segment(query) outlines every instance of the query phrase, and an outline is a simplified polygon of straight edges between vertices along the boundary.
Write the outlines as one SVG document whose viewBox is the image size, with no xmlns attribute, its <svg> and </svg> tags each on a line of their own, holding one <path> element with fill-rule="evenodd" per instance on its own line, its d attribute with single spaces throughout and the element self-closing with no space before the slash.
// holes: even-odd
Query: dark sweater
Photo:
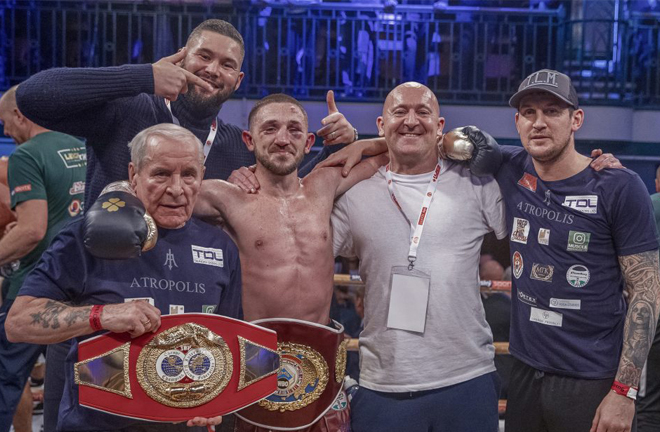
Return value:
<svg viewBox="0 0 660 432">
<path fill-rule="evenodd" d="M 105 186 L 111 182 L 127 179 L 130 154 L 127 145 L 136 134 L 149 127 L 161 123 L 172 123 L 172 117 L 162 98 L 154 95 L 154 84 L 152 68 L 150 64 L 100 68 L 61 68 L 42 71 L 21 84 L 17 92 L 17 101 L 20 111 L 30 119 L 43 127 L 86 138 L 88 164 L 86 179 L 85 201 L 90 207 Z M 219 119 L 216 138 L 206 161 L 205 179 L 227 179 L 233 170 L 255 163 L 254 155 L 248 151 L 241 139 L 241 129 L 235 125 L 226 124 Z M 204 143 L 214 116 L 203 118 L 195 118 L 186 107 L 184 99 L 180 98 L 172 104 L 172 110 L 182 126 L 194 133 Z M 303 176 L 320 160 L 327 157 L 328 150 L 324 150 L 298 173 Z"/>
</svg>

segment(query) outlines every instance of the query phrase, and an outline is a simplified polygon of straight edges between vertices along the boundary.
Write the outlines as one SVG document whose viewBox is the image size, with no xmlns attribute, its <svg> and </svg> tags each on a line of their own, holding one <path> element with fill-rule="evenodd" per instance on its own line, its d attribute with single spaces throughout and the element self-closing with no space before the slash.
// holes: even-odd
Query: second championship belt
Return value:
<svg viewBox="0 0 660 432">
<path fill-rule="evenodd" d="M 332 406 L 342 389 L 346 366 L 346 346 L 348 342 L 344 340 L 343 327 L 337 323 L 335 328 L 301 320 L 291 319 L 262 319 L 252 323 L 277 331 L 278 338 L 278 349 L 280 356 L 280 367 L 277 377 L 277 391 L 259 402 L 237 412 L 236 416 L 249 423 L 261 427 L 274 430 L 295 430 L 308 427 L 320 419 Z"/>
<path fill-rule="evenodd" d="M 273 331 L 247 322 L 211 314 L 193 313 L 163 316 L 158 331 L 132 339 L 127 333 L 109 333 L 85 340 L 78 345 L 78 361 L 74 366 L 74 378 L 78 388 L 80 405 L 118 415 L 140 419 L 173 422 L 189 420 L 197 416 L 209 418 L 232 412 L 255 402 L 276 390 L 279 361 L 277 350 L 277 334 Z"/>
</svg>

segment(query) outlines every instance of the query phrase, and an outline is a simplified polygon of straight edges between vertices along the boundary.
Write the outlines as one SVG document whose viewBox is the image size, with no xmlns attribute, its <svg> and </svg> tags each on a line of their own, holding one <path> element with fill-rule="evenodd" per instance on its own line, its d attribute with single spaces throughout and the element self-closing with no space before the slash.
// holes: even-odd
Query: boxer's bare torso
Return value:
<svg viewBox="0 0 660 432">
<path fill-rule="evenodd" d="M 277 177 L 266 173 L 258 167 L 256 175 L 261 185 L 260 191 L 256 194 L 247 194 L 238 187 L 221 180 L 204 180 L 201 195 L 195 210 L 196 214 L 205 218 L 221 217 L 226 228 L 238 245 L 240 253 L 243 285 L 243 307 L 246 320 L 276 317 L 295 318 L 324 324 L 328 324 L 333 284 L 334 262 L 330 216 L 335 198 L 359 180 L 373 175 L 383 158 L 363 162 L 353 178 L 346 179 L 341 177 L 340 168 L 322 168 L 299 180 L 295 172 L 280 181 L 273 181 Z"/>
<path fill-rule="evenodd" d="M 373 175 L 387 157 L 372 158 L 359 163 L 347 177 L 342 177 L 340 167 L 323 168 L 314 171 L 302 180 L 298 178 L 297 167 L 314 142 L 314 135 L 308 132 L 307 118 L 302 107 L 294 100 L 287 100 L 285 96 L 274 95 L 272 99 L 254 107 L 249 116 L 249 130 L 243 132 L 243 139 L 249 150 L 254 151 L 257 161 L 255 175 L 260 185 L 258 193 L 248 194 L 235 185 L 219 180 L 204 181 L 194 214 L 205 219 L 221 219 L 239 247 L 242 271 L 244 316 L 246 320 L 266 318 L 292 318 L 325 324 L 329 324 L 329 312 L 332 296 L 334 263 L 330 217 L 335 198 L 357 182 Z"/>
</svg>

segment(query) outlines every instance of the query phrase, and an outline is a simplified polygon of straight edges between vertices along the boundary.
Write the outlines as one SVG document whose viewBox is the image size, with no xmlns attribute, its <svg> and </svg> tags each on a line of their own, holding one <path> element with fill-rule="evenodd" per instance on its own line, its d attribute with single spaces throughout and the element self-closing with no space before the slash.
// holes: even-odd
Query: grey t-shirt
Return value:
<svg viewBox="0 0 660 432">
<path fill-rule="evenodd" d="M 336 255 L 357 256 L 360 260 L 360 275 L 366 283 L 364 330 L 360 336 L 360 385 L 376 391 L 397 392 L 430 390 L 464 382 L 495 370 L 492 335 L 487 323 L 480 297 L 478 266 L 483 235 L 493 230 L 500 239 L 506 236 L 504 209 L 499 188 L 494 179 L 474 177 L 463 165 L 446 162 L 445 170 L 440 174 L 435 195 L 429 209 L 419 246 L 415 268 L 432 273 L 425 332 L 419 333 L 387 328 L 391 270 L 393 266 L 407 265 L 412 228 L 389 196 L 383 167 L 371 178 L 359 183 L 337 200 L 332 217 L 334 233 L 334 251 Z M 432 173 L 417 175 L 399 175 L 392 173 L 396 196 L 409 221 L 417 221 Z"/>
</svg>

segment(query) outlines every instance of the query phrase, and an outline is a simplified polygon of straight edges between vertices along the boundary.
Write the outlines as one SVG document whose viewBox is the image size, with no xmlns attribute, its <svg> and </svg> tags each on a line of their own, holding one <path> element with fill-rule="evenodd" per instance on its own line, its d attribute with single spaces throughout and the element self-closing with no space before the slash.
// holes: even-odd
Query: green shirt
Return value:
<svg viewBox="0 0 660 432">
<path fill-rule="evenodd" d="M 82 212 L 85 186 L 86 160 L 86 151 L 84 143 L 73 137 L 57 132 L 45 132 L 34 137 L 18 147 L 10 157 L 8 167 L 8 177 L 12 209 L 22 202 L 33 200 L 46 200 L 48 212 L 47 230 L 45 236 L 31 252 L 10 265 L 11 271 L 8 277 L 10 283 L 7 298 L 14 299 L 22 284 L 25 277 L 35 266 L 42 254 L 65 223 Z"/>
<path fill-rule="evenodd" d="M 654 210 L 655 219 L 658 235 L 658 242 L 660 246 L 660 193 L 656 193 L 656 194 L 651 195 L 651 198 Z"/>
</svg>

